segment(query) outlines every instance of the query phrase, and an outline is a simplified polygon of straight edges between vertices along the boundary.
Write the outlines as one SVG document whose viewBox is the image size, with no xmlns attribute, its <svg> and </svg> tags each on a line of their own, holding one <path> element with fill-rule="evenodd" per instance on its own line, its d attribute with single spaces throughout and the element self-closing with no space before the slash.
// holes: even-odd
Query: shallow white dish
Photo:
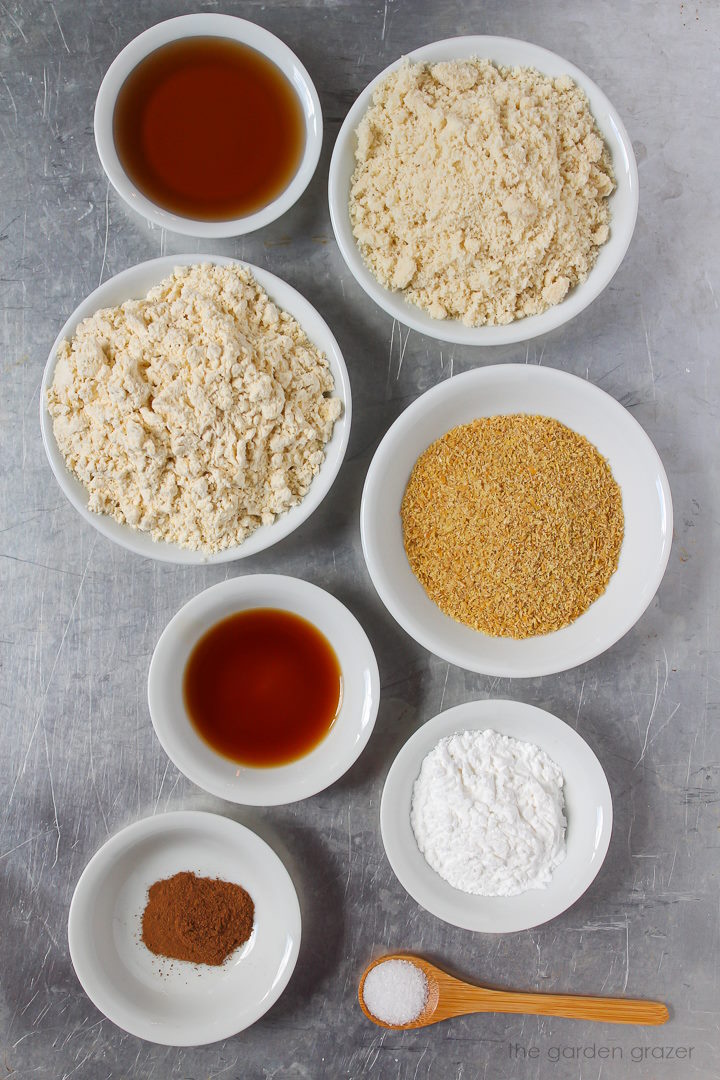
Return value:
<svg viewBox="0 0 720 1080">
<path fill-rule="evenodd" d="M 107 841 L 88 863 L 76 886 L 69 912 L 68 935 L 72 964 L 88 997 L 115 1024 L 139 1038 L 166 1045 L 193 1046 L 228 1038 L 251 1025 L 271 1007 L 286 987 L 297 960 L 301 934 L 300 909 L 293 882 L 278 856 L 264 841 L 241 824 L 215 814 L 183 811 L 153 816 L 130 825 Z M 255 924 L 250 940 L 219 967 L 164 960 L 151 953 L 141 942 L 141 922 L 150 884 L 187 870 L 237 883 L 247 890 L 255 903 Z"/>
<path fill-rule="evenodd" d="M 461 704 L 434 717 L 414 733 L 399 752 L 387 776 L 381 802 L 381 831 L 387 857 L 400 883 L 421 906 L 439 918 L 460 928 L 487 933 L 510 933 L 535 927 L 561 914 L 583 894 L 599 872 L 607 852 L 612 829 L 612 801 L 605 774 L 595 754 L 577 732 L 555 716 L 531 705 L 505 700 L 486 700 Z M 427 864 L 417 845 L 410 821 L 412 790 L 423 760 L 441 739 L 458 731 L 490 729 L 544 749 L 563 771 L 566 825 L 566 858 L 554 871 L 550 884 L 544 889 L 534 889 L 512 897 L 487 897 L 468 894 L 451 886 Z"/>
<path fill-rule="evenodd" d="M 318 162 L 322 144 L 323 127 L 321 107 L 315 87 L 307 71 L 298 58 L 280 39 L 254 23 L 226 14 L 202 13 L 176 17 L 151 27 L 132 40 L 112 62 L 101 84 L 96 101 L 94 120 L 95 139 L 100 161 L 109 180 L 122 199 L 133 209 L 155 224 L 186 235 L 213 238 L 237 236 L 254 231 L 277 219 L 295 203 L 310 182 Z M 113 116 L 118 93 L 129 74 L 146 56 L 161 46 L 183 38 L 197 36 L 224 37 L 251 47 L 269 59 L 282 71 L 297 93 L 305 118 L 306 137 L 303 155 L 297 171 L 287 187 L 271 202 L 257 211 L 239 218 L 217 221 L 203 221 L 174 214 L 153 202 L 139 190 L 125 172 L 116 152 L 113 134 Z"/>
<path fill-rule="evenodd" d="M 414 50 L 387 67 L 362 91 L 349 111 L 337 137 L 332 156 L 329 175 L 329 203 L 331 219 L 337 243 L 349 269 L 362 288 L 382 309 L 408 327 L 442 341 L 471 345 L 498 345 L 527 340 L 550 331 L 567 322 L 592 302 L 609 283 L 622 261 L 633 234 L 638 208 L 638 174 L 631 142 L 618 113 L 598 86 L 575 66 L 556 54 L 531 43 L 509 38 L 488 36 L 465 36 L 442 40 Z M 371 103 L 376 87 L 405 62 L 437 62 L 472 58 L 489 59 L 501 65 L 533 67 L 550 76 L 569 75 L 586 94 L 592 112 L 610 150 L 617 186 L 609 201 L 612 216 L 610 239 L 600 249 L 596 263 L 585 282 L 574 287 L 563 301 L 541 314 L 528 317 L 503 326 L 466 327 L 458 320 L 438 320 L 404 298 L 402 293 L 382 287 L 363 260 L 353 235 L 348 209 L 351 178 L 355 167 L 356 129 Z"/>
<path fill-rule="evenodd" d="M 629 412 L 605 392 L 585 380 L 552 368 L 504 364 L 470 371 L 440 383 L 413 402 L 393 424 L 378 447 L 367 474 L 361 505 L 361 532 L 364 555 L 374 586 L 393 617 L 414 639 L 441 658 L 470 670 L 501 677 L 531 677 L 555 673 L 583 663 L 605 651 L 630 629 L 649 605 L 662 579 L 668 561 L 672 539 L 672 503 L 666 474 L 653 444 Z M 553 633 L 522 640 L 489 637 L 449 618 L 432 602 L 413 574 L 404 551 L 400 506 L 414 463 L 428 445 L 454 427 L 479 417 L 515 413 L 539 414 L 555 418 L 587 438 L 605 456 L 622 491 L 626 530 L 618 567 L 605 592 L 576 622 Z"/>
<path fill-rule="evenodd" d="M 200 593 L 179 610 L 162 633 L 152 657 L 148 679 L 149 708 L 156 734 L 169 757 L 183 774 L 210 793 L 236 803 L 266 806 L 284 804 L 310 797 L 332 784 L 349 769 L 363 750 L 373 729 L 379 704 L 380 688 L 378 668 L 371 644 L 358 621 L 339 600 L 313 584 L 287 576 L 268 574 L 229 579 Z M 182 682 L 186 663 L 198 639 L 218 621 L 243 609 L 278 608 L 304 617 L 325 635 L 336 653 L 342 673 L 342 699 L 339 713 L 328 735 L 310 753 L 286 765 L 271 767 L 246 767 L 215 753 L 194 729 L 185 709 Z"/>
<path fill-rule="evenodd" d="M 40 391 L 40 419 L 44 446 L 52 470 L 63 492 L 78 512 L 104 536 L 139 555 L 175 564 L 210 564 L 230 562 L 262 551 L 287 536 L 308 518 L 327 494 L 342 464 L 349 436 L 352 410 L 350 384 L 346 366 L 336 339 L 316 309 L 299 293 L 286 282 L 265 270 L 240 260 L 214 255 L 187 254 L 154 259 L 131 267 L 105 282 L 82 302 L 67 320 L 53 344 L 46 364 Z M 67 467 L 55 439 L 52 422 L 47 406 L 47 391 L 53 380 L 57 358 L 57 348 L 62 340 L 71 338 L 80 322 L 102 308 L 119 305 L 130 298 L 143 298 L 150 289 L 172 274 L 175 267 L 199 264 L 241 265 L 247 268 L 276 304 L 293 315 L 312 341 L 326 355 L 335 383 L 335 395 L 343 401 L 343 411 L 334 428 L 332 438 L 325 448 L 326 457 L 306 496 L 299 505 L 277 518 L 273 524 L 260 527 L 241 545 L 210 555 L 182 548 L 176 545 L 153 540 L 150 534 L 120 523 L 108 515 L 99 515 L 88 510 L 88 496 L 85 488 Z"/>
</svg>

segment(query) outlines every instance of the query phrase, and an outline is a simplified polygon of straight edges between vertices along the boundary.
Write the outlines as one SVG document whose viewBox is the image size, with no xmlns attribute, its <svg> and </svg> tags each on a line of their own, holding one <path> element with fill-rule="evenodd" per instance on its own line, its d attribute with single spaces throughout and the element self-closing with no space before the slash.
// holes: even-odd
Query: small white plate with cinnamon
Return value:
<svg viewBox="0 0 720 1080">
<path fill-rule="evenodd" d="M 92 858 L 78 881 L 70 908 L 68 930 L 70 954 L 77 975 L 88 997 L 109 1020 L 136 1037 L 164 1045 L 193 1046 L 223 1040 L 250 1026 L 276 1002 L 288 984 L 298 956 L 301 934 L 301 915 L 295 887 L 280 858 L 267 843 L 243 825 L 216 814 L 182 810 L 153 816 L 132 824 L 109 839 Z M 176 875 L 194 875 L 193 888 L 177 888 Z M 178 958 L 177 951 L 213 960 L 197 963 Z M 149 926 L 148 914 L 159 914 L 160 920 Z M 223 950 L 238 942 L 219 964 Z M 242 898 L 239 906 L 233 903 L 233 892 Z M 154 909 L 148 895 L 153 885 Z"/>
</svg>

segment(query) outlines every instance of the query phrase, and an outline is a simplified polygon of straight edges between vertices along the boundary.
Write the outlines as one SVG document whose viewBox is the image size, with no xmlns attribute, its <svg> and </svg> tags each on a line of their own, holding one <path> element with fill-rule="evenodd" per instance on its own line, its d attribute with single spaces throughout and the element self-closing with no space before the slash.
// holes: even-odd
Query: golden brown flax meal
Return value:
<svg viewBox="0 0 720 1080">
<path fill-rule="evenodd" d="M 428 594 L 445 614 L 488 635 L 520 639 L 554 631 L 576 620 L 604 592 L 617 566 L 625 527 L 621 492 L 605 459 L 589 441 L 556 420 L 544 416 L 508 415 L 482 418 L 453 429 L 429 446 L 415 464 L 400 507 L 405 549 L 412 570 Z"/>
</svg>

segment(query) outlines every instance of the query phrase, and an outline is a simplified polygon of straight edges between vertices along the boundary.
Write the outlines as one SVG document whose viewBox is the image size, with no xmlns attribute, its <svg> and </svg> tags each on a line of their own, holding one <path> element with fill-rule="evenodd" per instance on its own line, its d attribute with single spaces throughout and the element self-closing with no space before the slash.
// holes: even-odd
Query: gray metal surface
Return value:
<svg viewBox="0 0 720 1080">
<path fill-rule="evenodd" d="M 253 19 L 278 34 L 298 53 L 316 81 L 327 124 L 322 162 L 304 198 L 284 219 L 245 239 L 209 245 L 156 230 L 124 209 L 102 175 L 91 134 L 96 89 L 112 57 L 136 34 L 159 19 L 215 4 L 162 0 L 134 3 L 0 0 L 0 332 L 2 343 L 0 526 L 2 711 L 0 891 L 0 1071 L 15 1078 L 329 1078 L 372 1076 L 397 1080 L 715 1078 L 720 1070 L 719 775 L 718 437 L 718 111 L 714 77 L 720 13 L 718 3 L 464 0 L 223 3 L 220 9 Z M 364 570 L 357 523 L 361 486 L 372 452 L 389 424 L 420 391 L 477 363 L 539 362 L 582 374 L 625 403 L 650 434 L 667 466 L 675 502 L 676 536 L 666 580 L 642 621 L 609 653 L 572 672 L 527 682 L 482 678 L 440 662 L 408 639 L 381 607 Z M 308 524 L 273 550 L 229 568 L 169 568 L 124 553 L 84 525 L 58 490 L 44 456 L 38 428 L 38 388 L 49 345 L 68 314 L 100 281 L 142 259 L 210 247 L 266 266 L 301 290 L 327 318 L 345 352 L 355 395 L 355 416 L 347 460 L 330 496 Z M 397 54 L 435 39 L 473 31 L 531 39 L 570 58 L 603 87 L 626 121 L 639 162 L 642 204 L 634 242 L 611 287 L 570 325 L 531 344 L 483 351 L 444 346 L 395 325 L 363 295 L 345 268 L 332 237 L 326 202 L 327 161 L 339 124 L 358 91 Z M 84 865 L 109 834 L 139 817 L 181 807 L 207 808 L 241 819 L 266 837 L 287 862 L 301 897 L 305 934 L 296 974 L 281 1001 L 253 1029 L 223 1044 L 187 1051 L 157 1047 L 129 1037 L 100 1016 L 72 973 L 66 941 L 67 904 Z M 587 894 L 566 915 L 532 932 L 495 938 L 458 931 L 429 916 L 404 894 L 384 858 L 378 827 L 379 796 L 390 761 L 409 734 L 443 707 L 486 696 L 514 697 L 548 708 L 577 727 L 607 768 L 617 817 L 605 868 Z M 327 792 L 296 806 L 248 812 L 205 796 L 171 766 L 153 734 L 145 702 L 150 652 L 169 617 L 190 597 L 223 576 L 276 570 L 310 579 L 339 596 L 363 622 L 377 651 L 384 691 L 376 731 L 358 764 Z M 403 1035 L 383 1033 L 363 1019 L 355 999 L 357 977 L 368 958 L 399 946 L 414 948 L 467 977 L 510 987 L 659 997 L 670 1002 L 674 1017 L 665 1029 L 627 1029 L 534 1018 L 474 1017 Z"/>
</svg>

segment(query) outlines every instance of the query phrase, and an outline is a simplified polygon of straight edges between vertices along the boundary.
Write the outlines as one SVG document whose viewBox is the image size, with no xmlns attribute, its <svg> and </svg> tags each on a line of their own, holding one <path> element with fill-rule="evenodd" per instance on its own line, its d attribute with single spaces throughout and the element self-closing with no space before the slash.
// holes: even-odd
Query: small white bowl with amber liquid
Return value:
<svg viewBox="0 0 720 1080">
<path fill-rule="evenodd" d="M 256 24 L 226 14 L 204 13 L 181 16 L 155 25 L 131 41 L 113 61 L 100 86 L 95 107 L 94 128 L 98 154 L 109 181 L 127 205 L 154 224 L 190 236 L 217 238 L 243 235 L 267 225 L 285 213 L 303 193 L 315 171 L 322 146 L 323 125 L 321 107 L 312 79 L 298 57 L 278 38 Z"/>
<path fill-rule="evenodd" d="M 372 647 L 360 623 L 338 599 L 311 583 L 281 575 L 266 574 L 229 579 L 198 594 L 174 616 L 159 639 L 151 661 L 148 682 L 149 709 L 156 734 L 169 757 L 183 774 L 204 790 L 234 803 L 268 806 L 293 802 L 312 796 L 338 780 L 359 757 L 373 730 L 380 697 L 379 673 Z"/>
</svg>

